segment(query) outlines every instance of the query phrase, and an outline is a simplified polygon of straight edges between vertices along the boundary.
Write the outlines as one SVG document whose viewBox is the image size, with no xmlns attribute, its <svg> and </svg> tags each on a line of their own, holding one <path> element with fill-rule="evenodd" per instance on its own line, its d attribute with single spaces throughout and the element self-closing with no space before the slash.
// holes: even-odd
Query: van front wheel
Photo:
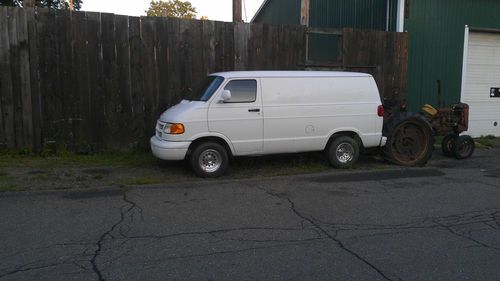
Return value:
<svg viewBox="0 0 500 281">
<path fill-rule="evenodd" d="M 330 165 L 336 168 L 341 169 L 351 168 L 358 159 L 359 157 L 359 146 L 353 138 L 346 136 L 342 136 L 334 139 L 329 145 L 327 150 L 327 154 Z"/>
<path fill-rule="evenodd" d="M 197 176 L 206 178 L 209 177 L 217 177 L 223 175 L 227 168 L 229 160 L 227 152 L 223 146 L 215 142 L 206 142 L 197 146 L 193 151 L 190 157 L 190 163 L 193 170 Z"/>
</svg>

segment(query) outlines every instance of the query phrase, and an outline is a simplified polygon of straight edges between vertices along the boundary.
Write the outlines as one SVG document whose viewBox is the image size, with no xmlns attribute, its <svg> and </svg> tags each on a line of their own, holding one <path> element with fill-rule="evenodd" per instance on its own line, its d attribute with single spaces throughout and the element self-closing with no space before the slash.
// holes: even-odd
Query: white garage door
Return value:
<svg viewBox="0 0 500 281">
<path fill-rule="evenodd" d="M 462 101 L 470 105 L 470 118 L 468 134 L 476 137 L 488 135 L 500 136 L 500 33 L 484 32 L 479 32 L 471 31 L 468 37 L 468 41 L 465 58 L 466 64 L 464 68 L 464 78 L 462 92 Z"/>
</svg>

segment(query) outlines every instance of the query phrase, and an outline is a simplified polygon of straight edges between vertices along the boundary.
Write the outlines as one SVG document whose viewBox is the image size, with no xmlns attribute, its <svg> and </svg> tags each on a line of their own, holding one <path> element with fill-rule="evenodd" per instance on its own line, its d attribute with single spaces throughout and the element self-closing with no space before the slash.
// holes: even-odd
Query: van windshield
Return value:
<svg viewBox="0 0 500 281">
<path fill-rule="evenodd" d="M 187 100 L 194 101 L 208 101 L 215 92 L 217 90 L 224 80 L 224 78 L 219 76 L 208 76 L 204 81 L 192 90 L 192 89 L 185 95 Z"/>
</svg>

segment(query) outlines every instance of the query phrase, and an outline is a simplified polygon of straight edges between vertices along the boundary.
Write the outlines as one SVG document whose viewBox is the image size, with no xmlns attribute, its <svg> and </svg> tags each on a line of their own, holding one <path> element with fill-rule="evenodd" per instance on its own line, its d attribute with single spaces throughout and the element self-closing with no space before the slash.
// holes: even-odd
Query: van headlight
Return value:
<svg viewBox="0 0 500 281">
<path fill-rule="evenodd" d="M 164 132 L 167 134 L 183 134 L 185 131 L 184 125 L 180 123 L 166 123 L 164 127 Z"/>
</svg>

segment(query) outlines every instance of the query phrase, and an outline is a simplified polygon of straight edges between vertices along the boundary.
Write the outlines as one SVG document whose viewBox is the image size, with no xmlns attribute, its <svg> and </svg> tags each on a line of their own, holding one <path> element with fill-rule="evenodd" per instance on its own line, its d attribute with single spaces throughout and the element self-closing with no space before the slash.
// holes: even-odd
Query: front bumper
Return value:
<svg viewBox="0 0 500 281">
<path fill-rule="evenodd" d="M 191 142 L 179 142 L 165 141 L 160 139 L 156 136 L 152 136 L 150 140 L 151 149 L 154 156 L 160 159 L 165 160 L 184 160 Z"/>
</svg>

